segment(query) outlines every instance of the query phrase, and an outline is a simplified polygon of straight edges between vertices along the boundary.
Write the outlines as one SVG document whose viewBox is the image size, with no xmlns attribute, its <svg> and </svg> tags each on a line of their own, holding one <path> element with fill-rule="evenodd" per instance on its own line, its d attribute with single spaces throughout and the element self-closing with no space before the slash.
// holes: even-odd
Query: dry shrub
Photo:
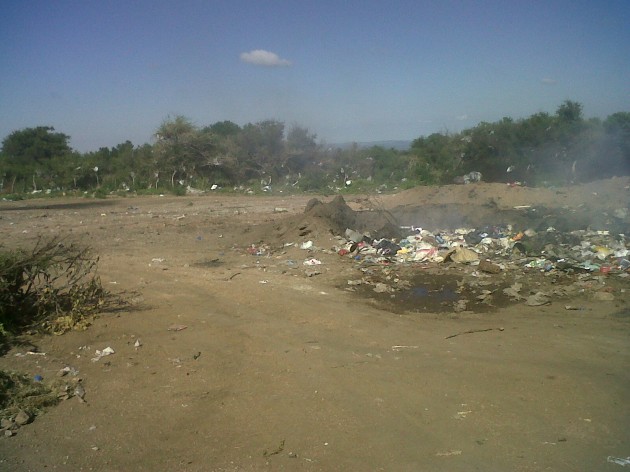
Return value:
<svg viewBox="0 0 630 472">
<path fill-rule="evenodd" d="M 98 259 L 91 256 L 88 248 L 70 244 L 66 245 L 58 237 L 46 240 L 40 239 L 32 249 L 0 250 L 0 332 L 16 334 L 26 329 L 49 332 L 60 334 L 74 328 L 86 327 L 86 317 L 96 312 L 104 302 L 106 294 L 96 273 Z"/>
</svg>

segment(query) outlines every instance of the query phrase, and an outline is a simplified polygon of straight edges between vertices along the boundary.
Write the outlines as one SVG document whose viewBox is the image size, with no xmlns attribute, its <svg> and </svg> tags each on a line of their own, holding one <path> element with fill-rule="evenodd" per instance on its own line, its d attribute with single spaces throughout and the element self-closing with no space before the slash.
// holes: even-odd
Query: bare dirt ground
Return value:
<svg viewBox="0 0 630 472">
<path fill-rule="evenodd" d="M 309 221 L 309 234 L 300 238 L 298 223 L 310 197 L 205 196 L 36 200 L 0 203 L 0 237 L 4 246 L 29 246 L 40 236 L 56 235 L 89 244 L 100 257 L 99 272 L 106 290 L 123 295 L 133 305 L 124 311 L 99 315 L 87 330 L 31 340 L 44 355 L 24 355 L 19 345 L 0 359 L 0 367 L 42 376 L 46 383 L 67 365 L 78 371 L 85 389 L 85 404 L 71 397 L 22 428 L 12 437 L 0 438 L 0 469 L 4 471 L 280 471 L 616 471 L 624 468 L 611 459 L 630 457 L 630 283 L 617 274 L 582 277 L 581 291 L 536 307 L 517 302 L 460 312 L 399 305 L 348 290 L 346 281 L 365 275 L 358 263 L 331 250 L 336 241 L 322 222 Z M 593 228 L 629 233 L 628 219 L 611 217 L 613 210 L 630 206 L 628 177 L 561 189 L 512 188 L 497 184 L 418 188 L 392 195 L 347 197 L 352 209 L 387 209 L 410 225 L 485 224 L 523 220 L 513 206 L 540 206 L 557 226 L 591 224 Z M 401 267 L 405 277 L 465 277 L 465 270 L 453 263 Z M 532 273 L 530 282 L 546 289 L 554 284 L 573 283 L 575 275 Z M 316 276 L 300 263 L 312 255 L 322 261 Z M 271 246 L 264 255 L 254 255 L 246 247 L 262 240 Z M 310 238 L 320 250 L 309 252 L 283 243 L 302 243 Z M 94 352 L 110 346 L 116 353 L 93 362 Z M 503 273 L 488 278 L 490 286 L 502 284 Z M 595 299 L 594 292 L 612 293 L 611 299 Z"/>
</svg>

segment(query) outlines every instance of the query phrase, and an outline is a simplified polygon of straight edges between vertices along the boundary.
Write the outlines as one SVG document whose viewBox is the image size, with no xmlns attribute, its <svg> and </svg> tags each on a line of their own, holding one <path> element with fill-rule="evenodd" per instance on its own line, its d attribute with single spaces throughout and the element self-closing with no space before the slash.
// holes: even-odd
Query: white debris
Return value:
<svg viewBox="0 0 630 472">
<path fill-rule="evenodd" d="M 100 360 L 102 358 L 113 354 L 116 352 L 110 347 L 106 347 L 106 348 L 101 351 L 102 350 L 96 350 L 95 355 L 95 357 L 91 359 L 93 361 L 91 362 L 96 362 Z"/>
</svg>

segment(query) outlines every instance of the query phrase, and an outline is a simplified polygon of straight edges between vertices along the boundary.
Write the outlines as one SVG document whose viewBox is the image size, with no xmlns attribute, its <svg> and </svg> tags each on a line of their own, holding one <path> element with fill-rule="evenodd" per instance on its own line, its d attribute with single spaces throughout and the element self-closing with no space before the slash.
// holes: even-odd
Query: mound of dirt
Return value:
<svg viewBox="0 0 630 472">
<path fill-rule="evenodd" d="M 398 222 L 388 211 L 356 211 L 349 207 L 342 196 L 337 196 L 330 203 L 325 203 L 315 198 L 307 203 L 304 213 L 285 218 L 280 221 L 260 226 L 256 230 L 256 234 L 250 233 L 249 237 L 258 241 L 262 241 L 273 246 L 295 241 L 312 240 L 323 245 L 336 236 L 343 236 L 348 228 L 361 232 L 369 233 L 373 238 L 400 238 L 401 234 Z"/>
<path fill-rule="evenodd" d="M 392 214 L 401 225 L 416 225 L 430 230 L 451 229 L 462 227 L 480 228 L 510 224 L 522 229 L 532 228 L 540 231 L 552 226 L 559 231 L 570 231 L 587 229 L 608 230 L 614 233 L 630 234 L 630 213 L 627 208 L 630 197 L 630 178 L 623 177 L 564 188 L 542 188 L 512 187 L 502 184 L 490 184 L 484 183 L 435 187 L 419 187 L 384 198 Z"/>
</svg>

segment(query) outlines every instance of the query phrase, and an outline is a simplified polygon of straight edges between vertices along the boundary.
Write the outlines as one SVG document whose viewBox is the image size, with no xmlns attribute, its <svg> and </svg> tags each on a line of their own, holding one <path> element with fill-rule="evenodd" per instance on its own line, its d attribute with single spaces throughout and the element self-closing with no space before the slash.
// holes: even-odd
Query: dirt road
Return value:
<svg viewBox="0 0 630 472">
<path fill-rule="evenodd" d="M 569 301 L 580 310 L 566 310 L 567 299 L 536 307 L 515 303 L 489 310 L 439 313 L 391 310 L 344 288 L 344 281 L 357 277 L 357 265 L 331 251 L 319 251 L 319 274 L 309 277 L 301 263 L 305 252 L 294 245 L 257 256 L 244 249 L 268 229 L 303 211 L 310 197 L 251 197 L 213 195 L 193 197 L 144 197 L 97 200 L 38 200 L 0 203 L 0 235 L 7 246 L 32 243 L 39 235 L 59 235 L 89 244 L 100 257 L 99 271 L 105 287 L 132 302 L 128 310 L 100 315 L 88 330 L 32 340 L 46 356 L 16 356 L 19 346 L 0 359 L 0 366 L 53 380 L 61 367 L 72 366 L 83 380 L 86 404 L 72 397 L 19 430 L 14 437 L 0 439 L 0 470 L 125 471 L 295 471 L 525 471 L 624 470 L 613 459 L 630 457 L 630 322 L 628 278 L 615 283 L 613 301 L 594 301 L 587 291 Z M 593 188 L 569 189 L 561 193 L 485 186 L 461 188 L 426 189 L 376 198 L 348 198 L 352 208 L 463 203 L 483 213 L 490 198 L 505 208 L 528 204 L 567 205 L 598 212 L 628 205 L 628 180 L 617 179 Z M 321 233 L 315 241 L 320 248 L 330 249 L 334 240 Z M 93 362 L 94 352 L 110 346 L 116 353 Z"/>
</svg>

